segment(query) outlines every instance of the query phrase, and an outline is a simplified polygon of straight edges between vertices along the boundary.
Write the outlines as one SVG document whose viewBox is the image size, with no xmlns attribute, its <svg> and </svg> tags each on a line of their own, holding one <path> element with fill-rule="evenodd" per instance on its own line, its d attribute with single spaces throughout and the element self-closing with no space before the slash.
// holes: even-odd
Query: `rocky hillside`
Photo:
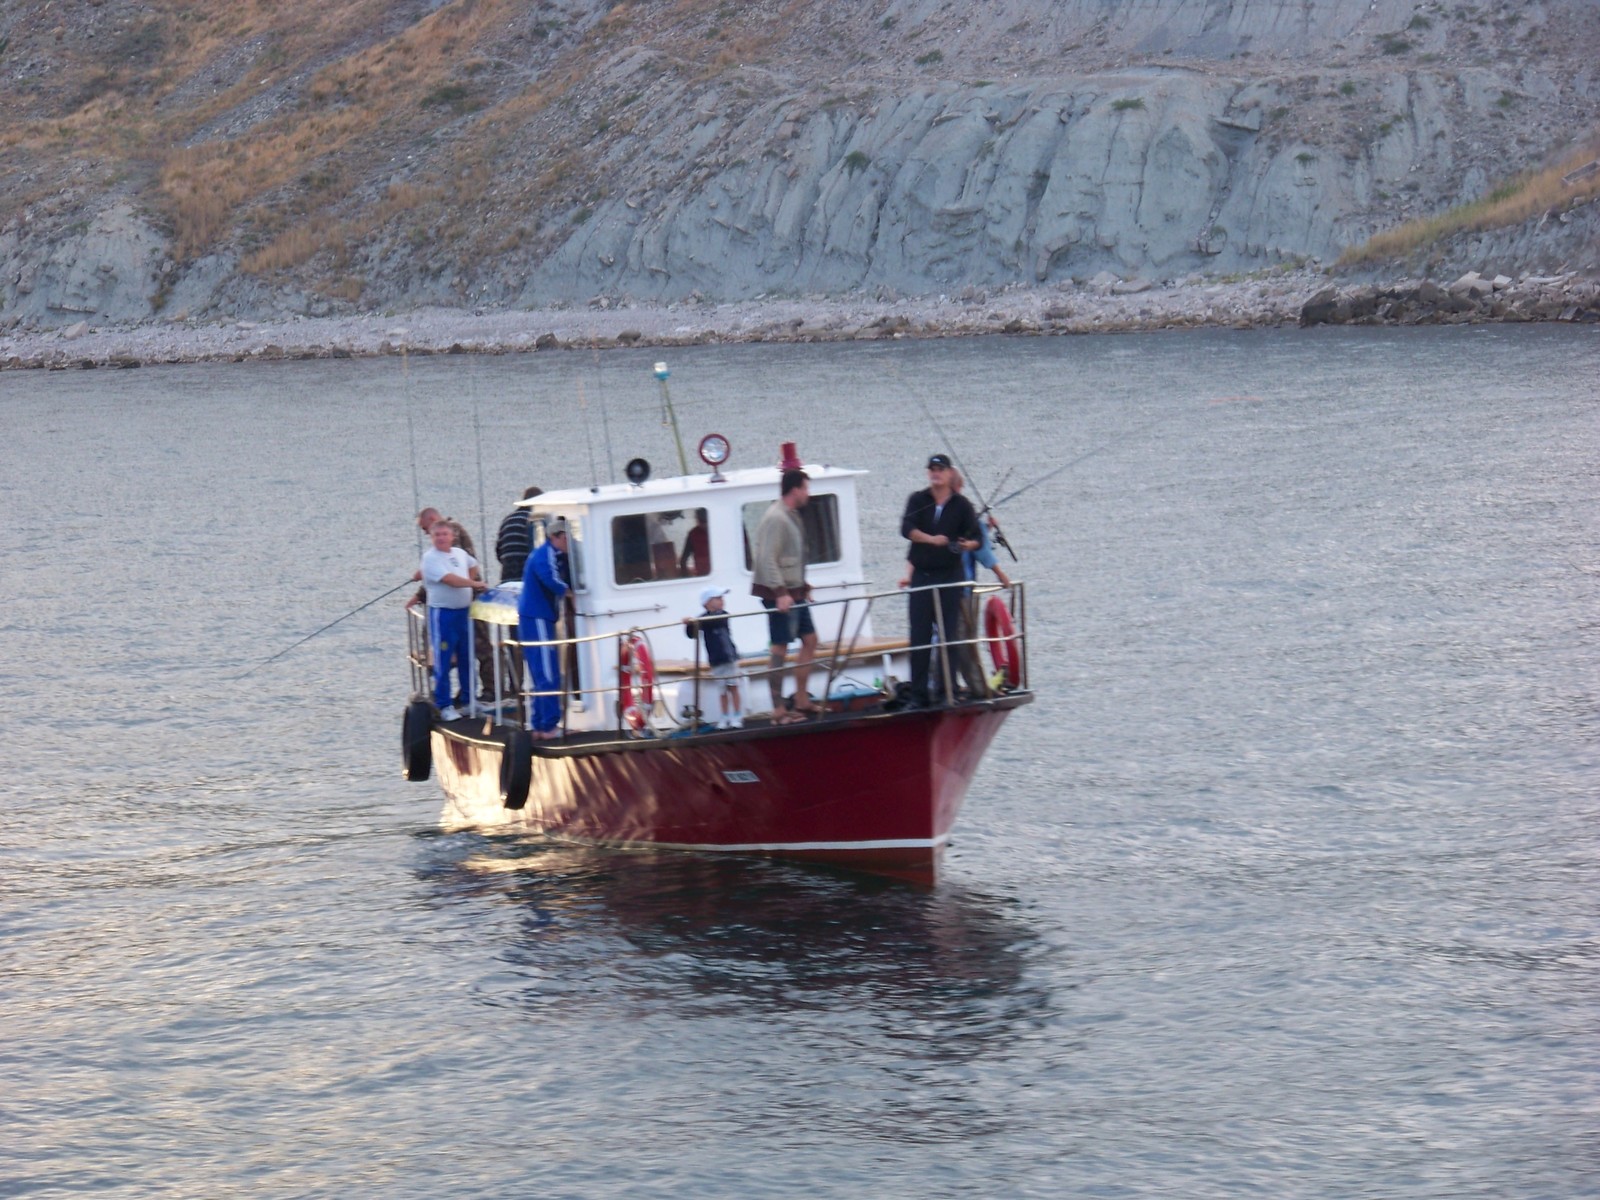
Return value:
<svg viewBox="0 0 1600 1200">
<path fill-rule="evenodd" d="M 984 0 L 622 0 L 0 0 L 0 92 L 10 119 L 0 136 L 0 328 L 175 316 L 266 316 L 440 304 L 497 308 L 619 298 L 744 297 L 890 290 L 919 294 L 1112 275 L 1153 281 L 1235 275 L 1289 263 L 1328 262 L 1375 231 L 1483 196 L 1500 181 L 1560 158 L 1600 126 L 1600 7 L 1591 0 Z M 1449 263 L 1505 271 L 1542 264 L 1543 232 L 1502 239 L 1528 262 Z M 1600 260 L 1564 222 L 1562 256 Z"/>
</svg>

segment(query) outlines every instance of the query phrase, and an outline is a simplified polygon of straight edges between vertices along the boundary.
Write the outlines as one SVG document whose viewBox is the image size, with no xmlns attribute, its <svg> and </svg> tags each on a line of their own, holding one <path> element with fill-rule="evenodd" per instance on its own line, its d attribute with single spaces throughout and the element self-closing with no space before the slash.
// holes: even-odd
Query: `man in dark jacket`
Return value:
<svg viewBox="0 0 1600 1200">
<path fill-rule="evenodd" d="M 526 561 L 532 547 L 529 508 L 519 505 L 503 519 L 498 528 L 495 549 L 501 572 L 501 583 L 522 578 Z M 525 490 L 522 497 L 524 501 L 542 495 L 542 489 L 533 485 Z"/>
<path fill-rule="evenodd" d="M 969 501 L 952 487 L 952 463 L 946 454 L 933 454 L 927 464 L 929 487 L 909 496 L 901 524 L 901 535 L 910 541 L 908 557 L 911 568 L 909 606 L 911 677 L 911 706 L 920 707 L 930 703 L 928 687 L 931 645 L 940 626 L 935 617 L 936 605 L 947 641 L 961 638 L 962 552 L 978 548 L 981 534 L 977 513 Z M 948 699 L 952 684 L 946 676 L 944 690 Z"/>
</svg>

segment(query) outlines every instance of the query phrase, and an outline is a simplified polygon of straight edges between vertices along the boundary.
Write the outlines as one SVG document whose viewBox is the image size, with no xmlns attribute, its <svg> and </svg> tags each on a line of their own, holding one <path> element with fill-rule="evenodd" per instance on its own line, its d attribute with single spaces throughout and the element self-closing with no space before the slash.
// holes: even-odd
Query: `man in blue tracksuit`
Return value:
<svg viewBox="0 0 1600 1200">
<path fill-rule="evenodd" d="M 519 604 L 519 634 L 524 643 L 554 641 L 561 610 L 561 601 L 568 591 L 567 573 L 568 529 L 565 519 L 557 518 L 547 524 L 545 541 L 527 558 Z M 524 645 L 522 649 L 536 694 L 532 706 L 532 728 L 535 737 L 557 738 L 561 712 L 561 681 L 560 648 L 553 645 Z"/>
<path fill-rule="evenodd" d="M 433 546 L 423 554 L 418 574 L 423 582 L 428 604 L 427 612 L 433 667 L 433 698 L 444 720 L 454 720 L 471 713 L 474 694 L 473 659 L 468 647 L 471 641 L 469 611 L 474 596 L 486 589 L 477 560 L 470 553 L 454 544 L 455 536 L 450 523 L 438 519 L 429 530 Z M 452 666 L 456 672 L 457 692 L 452 696 L 449 683 Z"/>
</svg>

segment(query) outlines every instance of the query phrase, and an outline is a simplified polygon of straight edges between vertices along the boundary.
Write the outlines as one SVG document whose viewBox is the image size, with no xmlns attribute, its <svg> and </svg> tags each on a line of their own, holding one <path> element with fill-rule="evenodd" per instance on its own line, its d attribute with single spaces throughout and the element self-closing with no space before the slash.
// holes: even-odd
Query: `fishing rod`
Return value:
<svg viewBox="0 0 1600 1200">
<path fill-rule="evenodd" d="M 948 447 L 957 467 L 970 485 L 981 506 L 978 513 L 979 517 L 988 516 L 996 543 L 1005 549 L 1014 562 L 1020 561 L 993 515 L 993 508 L 984 498 L 975 478 L 968 470 L 955 450 L 954 445 L 940 423 L 919 394 L 913 393 L 923 413 L 938 434 L 942 443 Z"/>
<path fill-rule="evenodd" d="M 476 362 L 470 366 L 469 381 L 477 462 L 480 528 L 480 547 L 488 548 L 486 514 L 486 506 L 480 419 L 476 380 Z"/>
<path fill-rule="evenodd" d="M 345 620 L 384 599 L 405 587 L 415 583 L 415 579 L 409 578 L 304 637 L 288 647 L 235 677 L 235 681 L 243 679 L 287 654 L 291 651 Z"/>
<path fill-rule="evenodd" d="M 1036 479 L 1007 494 L 996 501 L 994 507 L 998 507 L 1044 483 L 1072 467 L 1109 448 L 1131 439 L 1151 429 L 1167 419 L 1163 416 L 1142 425 L 1133 430 L 1103 442 L 1080 455 L 1062 464 Z"/>
</svg>

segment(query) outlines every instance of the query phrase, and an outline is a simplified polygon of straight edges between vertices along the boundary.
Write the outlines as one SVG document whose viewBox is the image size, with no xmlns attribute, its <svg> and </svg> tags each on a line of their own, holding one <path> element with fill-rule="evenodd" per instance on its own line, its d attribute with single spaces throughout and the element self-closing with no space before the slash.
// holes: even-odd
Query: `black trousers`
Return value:
<svg viewBox="0 0 1600 1200">
<path fill-rule="evenodd" d="M 928 687 L 932 649 L 930 645 L 939 629 L 936 619 L 936 605 L 943 622 L 944 638 L 947 642 L 961 639 L 962 624 L 961 601 L 967 589 L 960 586 L 949 586 L 936 591 L 913 591 L 909 596 L 909 628 L 912 696 L 917 703 L 929 702 Z M 964 578 L 957 564 L 947 571 L 914 570 L 910 580 L 912 589 L 940 584 L 959 585 Z M 943 682 L 947 699 L 953 688 L 953 682 L 947 679 Z M 957 664 L 952 657 L 952 669 Z"/>
</svg>

